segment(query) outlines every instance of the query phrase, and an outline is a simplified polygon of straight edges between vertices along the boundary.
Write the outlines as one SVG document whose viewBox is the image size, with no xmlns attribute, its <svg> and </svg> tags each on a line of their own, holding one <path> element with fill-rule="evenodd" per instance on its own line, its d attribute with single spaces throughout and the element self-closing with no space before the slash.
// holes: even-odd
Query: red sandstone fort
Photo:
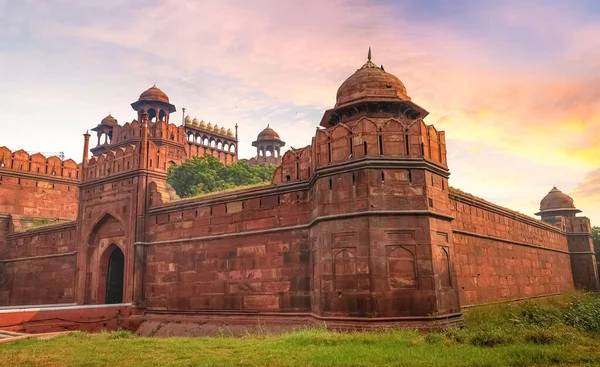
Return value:
<svg viewBox="0 0 600 367">
<path fill-rule="evenodd" d="M 169 122 L 175 108 L 165 93 L 153 86 L 131 104 L 138 118 L 121 126 L 110 114 L 91 130 L 98 135 L 97 147 L 89 148 L 90 135 L 85 133 L 82 163 L 0 148 L 0 305 L 7 309 L 38 305 L 37 314 L 65 315 L 80 326 L 119 311 L 133 325 L 169 317 L 240 322 L 258 319 L 274 323 L 326 323 L 334 327 L 394 326 L 461 323 L 461 307 L 562 293 L 574 288 L 599 290 L 589 219 L 579 216 L 572 199 L 554 187 L 541 202 L 540 221 L 450 188 L 445 133 L 424 122 L 428 112 L 411 100 L 402 81 L 371 61 L 370 53 L 367 62 L 340 85 L 335 106 L 326 111 L 309 146 L 279 154 L 284 144 L 276 132 L 267 127 L 253 143 L 258 153 L 250 162 L 278 164 L 270 185 L 180 200 L 166 182 L 168 166 L 209 153 L 227 165 L 237 160 L 238 132 L 186 117 L 182 125 Z M 0 311 L 0 328 L 22 324 L 36 316 L 7 316 Z M 51 218 L 55 224 L 32 225 Z"/>
</svg>

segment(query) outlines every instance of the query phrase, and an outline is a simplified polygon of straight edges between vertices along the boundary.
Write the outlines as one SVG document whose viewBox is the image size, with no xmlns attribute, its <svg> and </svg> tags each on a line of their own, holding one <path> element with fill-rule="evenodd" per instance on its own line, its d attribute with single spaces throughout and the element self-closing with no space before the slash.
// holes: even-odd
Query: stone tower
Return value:
<svg viewBox="0 0 600 367">
<path fill-rule="evenodd" d="M 582 212 L 575 207 L 573 199 L 569 196 L 563 193 L 554 186 L 551 191 L 543 198 L 540 204 L 540 212 L 536 213 L 543 221 L 558 227 L 562 229 L 566 233 L 573 275 L 573 280 L 577 288 L 589 290 L 599 290 L 600 288 L 596 263 L 596 256 L 593 245 L 590 220 L 586 217 L 577 217 L 576 214 Z"/>
<path fill-rule="evenodd" d="M 165 181 L 169 165 L 178 164 L 187 159 L 185 127 L 169 124 L 169 115 L 176 110 L 164 92 L 154 86 L 141 94 L 138 100 L 130 105 L 137 113 L 138 119 L 121 125 L 110 115 L 105 118 L 93 129 L 98 135 L 98 146 L 90 149 L 92 156 L 88 161 L 89 134 L 85 134 L 79 205 L 77 219 L 77 263 L 75 299 L 78 304 L 90 304 L 132 302 L 134 298 L 133 289 L 135 269 L 135 243 L 144 240 L 147 210 L 151 199 L 148 188 L 151 183 L 156 195 L 162 195 L 167 199 L 174 196 Z"/>
<path fill-rule="evenodd" d="M 311 276 L 311 311 L 322 317 L 404 318 L 409 322 L 421 322 L 433 314 L 454 320 L 460 317 L 460 311 L 452 242 L 451 211 L 447 182 L 449 174 L 446 159 L 445 135 L 423 121 L 428 112 L 413 102 L 400 79 L 373 63 L 370 50 L 367 61 L 338 88 L 335 107 L 326 111 L 310 147 L 290 150 L 283 156 L 281 166 L 275 171 L 273 183 L 292 183 L 308 179 L 312 185 L 308 194 L 313 207 L 310 214 L 321 219 L 310 226 Z"/>
<path fill-rule="evenodd" d="M 265 129 L 258 134 L 256 141 L 252 141 L 252 146 L 257 147 L 257 152 L 256 156 L 252 161 L 252 163 L 263 164 L 273 164 L 277 165 L 281 163 L 281 153 L 280 149 L 285 146 L 285 142 L 281 141 L 279 134 L 268 125 Z"/>
</svg>

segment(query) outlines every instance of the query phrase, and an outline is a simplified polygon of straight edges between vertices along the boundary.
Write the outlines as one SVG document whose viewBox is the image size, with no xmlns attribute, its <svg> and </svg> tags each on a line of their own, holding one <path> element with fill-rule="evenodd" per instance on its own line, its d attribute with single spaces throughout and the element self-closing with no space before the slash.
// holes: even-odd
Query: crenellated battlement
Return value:
<svg viewBox="0 0 600 367">
<path fill-rule="evenodd" d="M 423 159 L 443 168 L 447 168 L 445 132 L 436 130 L 434 126 L 425 124 L 422 119 L 398 119 L 394 118 L 378 119 L 363 118 L 348 124 L 340 123 L 332 127 L 324 129 L 318 129 L 311 145 L 301 149 L 291 149 L 284 154 L 281 165 L 275 171 L 273 183 L 300 181 L 308 179 L 316 170 L 328 166 L 369 157 L 386 157 L 416 159 Z"/>
<path fill-rule="evenodd" d="M 5 147 L 0 147 L 0 175 L 25 175 L 32 177 L 44 178 L 48 180 L 59 181 L 57 180 L 77 182 L 79 178 L 80 165 L 71 159 L 63 160 L 55 156 L 47 157 L 40 153 L 30 154 L 23 150 L 18 150 L 14 152 Z"/>
</svg>

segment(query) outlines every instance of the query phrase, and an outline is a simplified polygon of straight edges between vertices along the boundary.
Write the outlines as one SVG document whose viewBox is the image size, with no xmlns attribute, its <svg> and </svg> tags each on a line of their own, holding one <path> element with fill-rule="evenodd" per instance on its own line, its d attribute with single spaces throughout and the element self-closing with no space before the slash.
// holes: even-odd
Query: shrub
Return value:
<svg viewBox="0 0 600 367">
<path fill-rule="evenodd" d="M 530 343 L 543 345 L 552 344 L 558 342 L 561 338 L 555 329 L 541 328 L 533 328 L 527 329 L 524 333 L 524 340 Z"/>
<path fill-rule="evenodd" d="M 600 298 L 596 297 L 584 302 L 580 297 L 574 297 L 566 306 L 563 312 L 563 317 L 565 324 L 592 333 L 600 333 Z"/>
<path fill-rule="evenodd" d="M 126 330 L 120 330 L 113 332 L 109 333 L 108 338 L 109 339 L 124 339 L 133 338 L 134 336 L 130 331 Z"/>
<path fill-rule="evenodd" d="M 424 338 L 425 342 L 429 344 L 438 344 L 444 341 L 445 338 L 443 334 L 435 332 L 429 332 L 431 333 L 427 333 Z"/>
<path fill-rule="evenodd" d="M 474 332 L 470 337 L 470 344 L 481 347 L 493 347 L 499 345 L 505 344 L 509 344 L 512 340 L 512 338 L 498 329 L 485 329 Z"/>
</svg>

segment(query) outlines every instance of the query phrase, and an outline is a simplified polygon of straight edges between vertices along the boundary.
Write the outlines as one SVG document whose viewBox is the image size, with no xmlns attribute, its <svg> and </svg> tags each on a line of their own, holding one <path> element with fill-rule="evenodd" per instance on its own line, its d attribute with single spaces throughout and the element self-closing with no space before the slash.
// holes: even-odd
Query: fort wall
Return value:
<svg viewBox="0 0 600 367">
<path fill-rule="evenodd" d="M 457 257 L 456 266 L 459 285 L 461 306 L 466 306 L 511 300 L 560 293 L 574 288 L 567 237 L 561 229 L 466 194 L 455 192 L 450 195 L 455 220 L 452 221 L 453 241 Z"/>
<path fill-rule="evenodd" d="M 76 222 L 68 223 L 34 229 L 21 233 L 11 233 L 6 235 L 0 245 L 0 305 L 25 305 L 69 303 L 73 302 L 76 265 Z"/>
<path fill-rule="evenodd" d="M 449 200 L 436 191 L 447 190 L 447 178 L 443 169 L 426 163 L 430 159 L 438 165 L 446 160 L 439 152 L 443 135 L 419 122 L 410 121 L 362 119 L 351 126 L 340 125 L 330 130 L 319 130 L 311 146 L 287 152 L 273 178 L 274 185 L 163 204 L 161 193 L 151 193 L 152 206 L 148 212 L 146 241 L 136 244 L 144 249 L 145 266 L 143 299 L 148 310 L 191 311 L 218 311 L 307 312 L 322 317 L 425 317 L 434 313 L 451 314 L 459 311 L 456 277 L 451 258 Z M 397 149 L 397 139 L 402 141 L 402 149 Z M 429 152 L 430 143 L 434 148 L 435 155 Z"/>
<path fill-rule="evenodd" d="M 33 219 L 61 219 L 74 220 L 77 215 L 78 200 L 79 192 L 78 188 L 79 166 L 71 159 L 63 161 L 54 156 L 48 158 L 38 153 L 31 155 L 22 150 L 13 152 L 4 147 L 0 147 L 0 213 L 11 214 L 16 230 L 32 225 Z"/>
</svg>

